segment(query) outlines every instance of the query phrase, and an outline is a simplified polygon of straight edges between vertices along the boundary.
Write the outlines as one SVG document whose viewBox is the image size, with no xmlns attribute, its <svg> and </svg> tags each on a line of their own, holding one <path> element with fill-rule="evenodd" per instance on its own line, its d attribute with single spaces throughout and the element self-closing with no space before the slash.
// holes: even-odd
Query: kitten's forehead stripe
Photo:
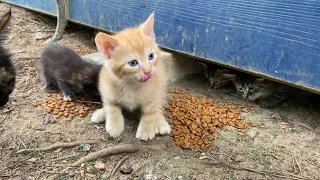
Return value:
<svg viewBox="0 0 320 180">
<path fill-rule="evenodd" d="M 130 37 L 126 36 L 122 36 L 126 42 L 128 44 L 135 49 L 138 53 L 138 54 L 143 55 L 144 53 L 144 48 L 143 39 L 142 35 L 138 34 L 130 34 Z"/>
</svg>

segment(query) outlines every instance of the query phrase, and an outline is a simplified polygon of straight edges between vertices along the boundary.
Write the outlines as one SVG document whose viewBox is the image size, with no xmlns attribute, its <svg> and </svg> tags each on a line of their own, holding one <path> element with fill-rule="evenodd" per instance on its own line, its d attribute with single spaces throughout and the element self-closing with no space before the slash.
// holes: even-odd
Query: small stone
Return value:
<svg viewBox="0 0 320 180">
<path fill-rule="evenodd" d="M 61 164 L 67 164 L 69 162 L 67 160 L 63 160 L 62 162 L 61 160 Z"/>
<path fill-rule="evenodd" d="M 124 164 L 126 165 L 121 166 L 120 172 L 123 174 L 131 174 L 133 171 L 132 167 L 128 165 Z"/>
<path fill-rule="evenodd" d="M 88 166 L 86 169 L 88 173 L 94 174 L 96 171 L 95 167 L 91 166 Z"/>
<path fill-rule="evenodd" d="M 26 161 L 30 162 L 36 162 L 37 160 L 37 158 L 31 158 Z"/>
<path fill-rule="evenodd" d="M 95 167 L 97 170 L 104 170 L 105 168 L 105 167 L 104 163 L 98 162 L 96 162 Z"/>
<path fill-rule="evenodd" d="M 237 155 L 234 160 L 237 162 L 244 162 L 245 161 L 245 157 L 241 155 Z"/>
<path fill-rule="evenodd" d="M 83 179 L 85 176 L 85 171 L 83 170 L 80 171 L 80 175 Z"/>
<path fill-rule="evenodd" d="M 84 163 L 80 163 L 82 164 L 79 166 L 83 168 L 85 165 Z"/>
<path fill-rule="evenodd" d="M 258 134 L 256 130 L 252 130 L 252 129 L 248 131 L 247 134 L 250 138 L 255 138 L 257 135 Z"/>
<path fill-rule="evenodd" d="M 177 156 L 173 159 L 177 159 L 175 160 L 180 159 L 182 158 L 179 156 Z"/>
<path fill-rule="evenodd" d="M 96 174 L 92 174 L 88 173 L 87 172 L 86 177 L 93 178 L 97 177 L 94 175 Z"/>
</svg>

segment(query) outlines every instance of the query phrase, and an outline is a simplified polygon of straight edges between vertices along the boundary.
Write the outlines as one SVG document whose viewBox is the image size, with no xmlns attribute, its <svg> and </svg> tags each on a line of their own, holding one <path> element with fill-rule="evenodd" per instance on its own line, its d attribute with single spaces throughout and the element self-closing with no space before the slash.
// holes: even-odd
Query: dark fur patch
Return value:
<svg viewBox="0 0 320 180">
<path fill-rule="evenodd" d="M 94 98 L 100 101 L 100 97 L 98 89 L 98 76 L 101 69 L 102 65 L 99 65 L 85 61 L 74 51 L 68 47 L 61 45 L 57 43 L 52 43 L 47 46 L 43 51 L 40 59 L 41 73 L 43 76 L 45 83 L 45 87 L 46 91 L 56 91 L 61 90 L 64 94 L 66 96 L 73 100 L 76 98 L 76 94 L 81 93 L 85 93 Z"/>
<path fill-rule="evenodd" d="M 11 60 L 11 57 L 8 52 L 3 46 L 3 42 L 6 38 L 7 34 L 6 32 L 2 31 L 2 29 L 9 19 L 11 15 L 11 8 L 10 8 L 8 13 L 1 17 L 0 22 L 1 26 L 0 27 L 0 107 L 5 105 L 8 101 L 9 100 L 9 96 L 12 92 L 14 89 L 16 76 L 15 69 Z"/>
</svg>

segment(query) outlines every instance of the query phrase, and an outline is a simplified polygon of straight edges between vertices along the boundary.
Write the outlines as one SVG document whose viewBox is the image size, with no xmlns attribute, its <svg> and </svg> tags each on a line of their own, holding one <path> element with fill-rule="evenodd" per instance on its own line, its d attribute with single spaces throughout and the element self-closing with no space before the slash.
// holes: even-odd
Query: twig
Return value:
<svg viewBox="0 0 320 180">
<path fill-rule="evenodd" d="M 20 138 L 18 138 L 20 142 L 24 147 L 25 148 L 27 148 L 25 144 L 24 144 Z"/>
<path fill-rule="evenodd" d="M 16 153 L 20 154 L 18 153 L 27 153 L 37 151 L 44 151 L 42 152 L 53 150 L 59 148 L 68 148 L 76 146 L 83 144 L 94 144 L 98 142 L 95 140 L 89 140 L 87 141 L 82 141 L 66 143 L 62 143 L 56 144 L 46 147 L 42 148 L 26 149 L 22 149 L 16 152 Z"/>
<path fill-rule="evenodd" d="M 314 166 L 316 166 L 316 164 L 307 159 L 302 159 L 304 160 L 310 164 Z"/>
<path fill-rule="evenodd" d="M 103 104 L 100 102 L 90 101 L 76 100 L 76 102 L 84 103 L 88 103 L 99 104 Z"/>
<path fill-rule="evenodd" d="M 111 172 L 110 176 L 113 176 L 115 173 L 124 162 L 125 160 L 129 158 L 129 156 L 126 156 L 120 160 L 115 167 Z"/>
<path fill-rule="evenodd" d="M 132 175 L 136 175 L 134 174 L 136 173 L 146 164 L 141 164 L 143 165 L 139 165 L 134 171 L 133 169 Z"/>
<path fill-rule="evenodd" d="M 0 122 L 1 125 L 7 118 L 7 115 L 5 116 L 4 117 Z"/>
<path fill-rule="evenodd" d="M 140 145 L 126 144 L 122 144 L 124 145 L 120 145 L 109 147 L 108 147 L 99 151 L 91 153 L 75 162 L 70 165 L 73 166 L 78 166 L 85 162 L 87 162 L 104 156 L 117 154 L 122 153 L 131 153 L 136 152 L 142 149 L 142 146 Z M 53 180 L 57 179 L 62 175 L 66 174 L 67 170 L 68 172 L 69 167 L 65 168 L 66 169 L 61 170 L 59 174 L 51 176 L 48 180 Z"/>
<path fill-rule="evenodd" d="M 215 163 L 217 162 L 203 161 L 206 163 L 210 164 L 214 166 L 214 165 L 218 166 L 227 167 L 237 170 L 243 170 L 258 173 L 263 175 L 267 175 L 276 177 L 288 179 L 293 180 L 308 180 L 312 178 L 300 176 L 292 174 L 286 173 L 277 172 L 261 170 L 261 171 L 249 168 L 243 167 L 238 167 L 225 163 L 221 162 Z"/>
<path fill-rule="evenodd" d="M 58 158 L 50 160 L 49 161 L 53 162 L 54 161 L 58 161 L 66 159 L 75 157 L 80 155 L 82 153 L 78 153 L 78 154 L 71 155 Z"/>
<path fill-rule="evenodd" d="M 302 175 L 302 171 L 300 166 L 298 162 L 296 157 L 294 157 L 295 162 L 299 170 L 301 177 Z"/>
<path fill-rule="evenodd" d="M 312 131 L 314 130 L 305 124 L 298 122 L 297 122 L 293 120 L 292 121 L 293 123 L 299 126 L 302 126 L 306 128 L 311 131 Z"/>
</svg>

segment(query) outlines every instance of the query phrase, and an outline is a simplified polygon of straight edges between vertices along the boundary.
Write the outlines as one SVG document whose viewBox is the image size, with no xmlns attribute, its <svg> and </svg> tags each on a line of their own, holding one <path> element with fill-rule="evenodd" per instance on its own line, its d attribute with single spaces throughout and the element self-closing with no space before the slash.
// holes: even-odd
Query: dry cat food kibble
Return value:
<svg viewBox="0 0 320 180">
<path fill-rule="evenodd" d="M 53 115 L 56 119 L 63 117 L 67 118 L 68 120 L 72 120 L 75 116 L 84 117 L 85 117 L 89 114 L 89 110 L 96 109 L 100 106 L 102 106 L 98 103 L 92 102 L 85 97 L 83 97 L 78 101 L 74 102 L 68 101 L 63 100 L 63 96 L 61 94 L 55 93 L 51 93 L 53 94 L 47 94 L 47 98 L 46 96 L 43 101 L 39 102 L 32 103 L 32 106 L 36 107 L 37 106 L 41 106 L 45 108 L 48 113 Z"/>
<path fill-rule="evenodd" d="M 215 102 L 211 99 L 204 97 L 199 97 L 192 93 L 178 89 L 174 89 L 169 92 L 174 93 L 173 97 L 169 100 L 167 108 L 165 107 L 168 112 L 168 118 L 173 120 L 173 136 L 175 145 L 179 146 L 183 148 L 191 149 L 202 150 L 208 149 L 211 145 L 213 140 L 217 137 L 217 128 L 221 128 L 228 125 L 238 128 L 242 132 L 246 132 L 246 128 L 250 126 L 250 121 L 240 121 L 240 114 L 241 108 L 245 108 L 243 106 L 235 105 L 228 103 Z"/>
<path fill-rule="evenodd" d="M 85 55 L 90 54 L 96 52 L 94 50 L 81 48 L 79 49 L 77 49 L 76 52 L 81 55 Z"/>
</svg>

